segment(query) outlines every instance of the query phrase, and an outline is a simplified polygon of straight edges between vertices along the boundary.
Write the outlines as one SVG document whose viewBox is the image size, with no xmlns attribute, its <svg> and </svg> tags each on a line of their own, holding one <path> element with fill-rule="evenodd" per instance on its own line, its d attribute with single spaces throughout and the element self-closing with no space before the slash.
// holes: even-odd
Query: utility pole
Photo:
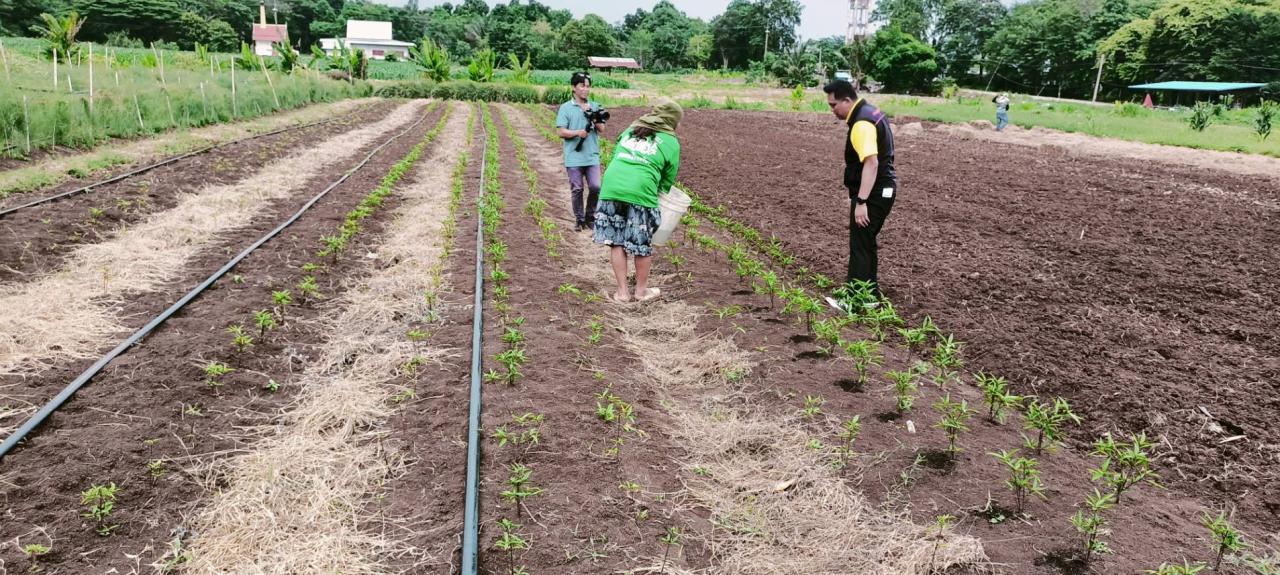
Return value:
<svg viewBox="0 0 1280 575">
<path fill-rule="evenodd" d="M 769 44 L 769 39 L 770 25 L 766 24 L 764 40 L 764 50 L 762 58 L 767 57 Z"/>
<path fill-rule="evenodd" d="M 1092 97 L 1092 101 L 1096 103 L 1100 87 L 1100 80 L 1105 62 L 1105 53 L 1100 52 L 1099 54 L 1098 69 Z"/>
<path fill-rule="evenodd" d="M 273 24 L 278 25 L 278 0 L 273 0 Z"/>
</svg>

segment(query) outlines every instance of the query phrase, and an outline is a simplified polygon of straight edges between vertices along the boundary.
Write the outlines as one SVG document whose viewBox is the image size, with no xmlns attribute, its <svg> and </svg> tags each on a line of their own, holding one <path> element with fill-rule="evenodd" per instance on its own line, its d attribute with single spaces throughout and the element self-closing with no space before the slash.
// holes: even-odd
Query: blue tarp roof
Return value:
<svg viewBox="0 0 1280 575">
<path fill-rule="evenodd" d="M 1151 90 L 1164 90 L 1206 92 L 1222 92 L 1253 89 L 1261 88 L 1266 84 L 1259 83 L 1200 82 L 1185 81 L 1169 81 L 1156 83 L 1133 85 L 1129 86 L 1130 89 Z"/>
</svg>

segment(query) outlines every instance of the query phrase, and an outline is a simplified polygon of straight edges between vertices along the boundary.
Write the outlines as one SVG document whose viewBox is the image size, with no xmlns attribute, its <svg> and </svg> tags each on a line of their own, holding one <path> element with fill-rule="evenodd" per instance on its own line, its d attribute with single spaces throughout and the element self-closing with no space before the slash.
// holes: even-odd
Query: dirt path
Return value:
<svg viewBox="0 0 1280 575">
<path fill-rule="evenodd" d="M 325 302 L 340 295 L 368 272 L 372 259 L 365 257 L 399 202 L 394 196 L 367 218 L 341 258 L 318 257 L 322 236 L 336 234 L 345 217 L 432 128 L 443 111 L 438 106 L 420 125 L 374 156 L 367 166 L 329 194 L 282 235 L 258 249 L 238 267 L 136 347 L 116 360 L 2 463 L 7 482 L 0 485 L 5 517 L 16 518 L 0 526 L 0 539 L 43 543 L 40 529 L 51 538 L 53 551 L 44 561 L 72 572 L 114 569 L 124 572 L 174 557 L 173 541 L 180 551 L 193 531 L 191 517 L 205 495 L 223 486 L 188 467 L 194 461 L 209 461 L 241 452 L 303 388 L 303 368 L 314 361 L 330 334 L 321 320 L 333 311 Z M 158 289 L 155 296 L 130 301 L 124 311 L 128 322 L 141 321 L 163 307 L 300 205 L 298 196 L 268 201 L 250 226 L 220 235 L 189 259 L 179 276 Z M 85 367 L 72 362 L 24 379 L 5 379 L 6 404 L 38 404 Z M 105 539 L 94 534 L 93 525 L 82 517 L 79 494 L 93 484 L 118 484 L 120 494 L 110 521 L 119 526 Z M 297 196 L 318 191 L 349 166 L 340 163 L 320 181 L 318 172 L 287 187 Z M 395 113 L 377 135 L 380 143 L 392 129 L 424 114 L 417 103 Z M 249 348 L 236 351 L 227 328 L 242 325 L 254 340 Z M 264 332 L 255 327 L 255 312 L 275 310 L 277 326 Z M 273 302 L 272 292 L 290 290 L 294 302 L 282 308 Z M 319 294 L 304 295 L 297 286 L 311 276 Z M 15 547 L 5 546 L 0 557 L 11 565 L 19 560 Z M 206 368 L 215 361 L 232 369 L 224 375 L 210 375 Z M 401 183 L 414 183 L 410 174 Z"/>
</svg>

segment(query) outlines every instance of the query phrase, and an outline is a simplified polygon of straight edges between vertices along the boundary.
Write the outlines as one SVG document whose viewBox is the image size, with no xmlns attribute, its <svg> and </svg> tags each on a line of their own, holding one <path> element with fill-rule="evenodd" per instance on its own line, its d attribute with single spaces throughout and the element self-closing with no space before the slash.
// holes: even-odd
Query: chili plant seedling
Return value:
<svg viewBox="0 0 1280 575">
<path fill-rule="evenodd" d="M 909 370 L 902 372 L 891 370 L 883 374 L 893 382 L 895 396 L 897 401 L 896 408 L 900 413 L 904 413 L 910 410 L 914 404 L 917 388 L 915 381 L 919 374 L 913 370 Z"/>
<path fill-rule="evenodd" d="M 514 385 L 522 375 L 523 375 L 518 368 L 527 361 L 523 348 L 511 348 L 499 354 L 495 357 L 496 361 L 502 364 L 506 370 L 506 383 Z"/>
<path fill-rule="evenodd" d="M 857 383 L 860 388 L 866 385 L 868 368 L 872 365 L 881 365 L 883 358 L 880 352 L 880 342 L 869 340 L 858 340 L 844 344 L 844 351 L 854 363 L 855 370 L 858 376 Z"/>
<path fill-rule="evenodd" d="M 665 574 L 665 567 L 668 561 L 669 555 L 671 548 L 680 545 L 681 537 L 681 531 L 676 527 L 672 526 L 667 528 L 666 533 L 660 538 L 660 542 L 665 545 L 663 558 L 660 570 L 660 575 Z"/>
<path fill-rule="evenodd" d="M 498 442 L 498 447 L 503 447 L 509 444 L 519 450 L 518 459 L 523 459 L 531 448 L 541 441 L 540 427 L 546 417 L 542 414 L 526 413 L 521 415 L 513 415 L 510 430 L 505 425 L 497 428 L 491 433 L 490 437 Z"/>
<path fill-rule="evenodd" d="M 525 499 L 541 494 L 543 489 L 529 485 L 532 474 L 532 469 L 522 463 L 513 463 L 509 468 L 509 476 L 507 480 L 508 488 L 500 493 L 501 497 L 514 504 L 518 518 L 521 513 L 521 507 Z"/>
<path fill-rule="evenodd" d="M 147 465 L 148 475 L 154 479 L 158 479 L 164 477 L 168 472 L 165 460 L 161 458 L 161 459 L 150 460 Z"/>
<path fill-rule="evenodd" d="M 204 371 L 206 378 L 206 384 L 210 387 L 220 387 L 222 384 L 219 378 L 235 370 L 224 363 L 215 361 L 205 365 Z"/>
<path fill-rule="evenodd" d="M 955 518 L 954 516 L 947 514 L 936 516 L 934 526 L 937 531 L 934 537 L 935 543 L 929 561 L 929 566 L 926 573 L 934 573 L 934 561 L 936 558 L 937 552 L 941 544 L 945 542 L 945 533 L 948 526 Z"/>
<path fill-rule="evenodd" d="M 842 330 L 852 321 L 848 318 L 828 318 L 814 323 L 814 336 L 819 348 L 819 352 L 825 356 L 831 356 L 835 348 L 843 346 L 842 335 Z"/>
<path fill-rule="evenodd" d="M 821 413 L 821 406 L 825 403 L 825 399 L 821 396 L 806 396 L 804 406 L 800 412 L 801 415 L 810 419 Z"/>
<path fill-rule="evenodd" d="M 566 283 L 561 285 L 557 288 L 557 292 L 562 295 L 566 294 L 570 294 L 574 296 L 581 296 L 582 292 L 580 288 L 575 285 L 571 283 Z"/>
<path fill-rule="evenodd" d="M 1084 552 L 1082 562 L 1087 569 L 1094 554 L 1110 552 L 1109 546 L 1101 539 L 1110 532 L 1105 527 L 1106 521 L 1101 512 L 1114 506 L 1114 497 L 1111 493 L 1103 494 L 1095 489 L 1093 495 L 1086 496 L 1085 504 L 1088 508 L 1088 514 L 1083 510 L 1079 510 L 1070 518 L 1070 522 L 1085 538 Z"/>
<path fill-rule="evenodd" d="M 958 403 L 951 400 L 949 393 L 943 398 L 934 404 L 933 408 L 942 415 L 941 420 L 934 426 L 944 431 L 948 440 L 948 454 L 952 461 L 960 450 L 957 445 L 958 433 L 970 431 L 965 423 L 971 418 L 975 411 L 969 407 L 966 401 L 962 399 Z"/>
<path fill-rule="evenodd" d="M 1033 398 L 1029 398 L 1024 415 L 1026 420 L 1024 428 L 1028 430 L 1033 430 L 1037 432 L 1037 436 L 1034 442 L 1029 438 L 1024 436 L 1024 445 L 1028 448 L 1033 449 L 1038 456 L 1047 448 L 1052 449 L 1059 441 L 1064 432 L 1063 425 L 1069 422 L 1079 425 L 1082 419 L 1072 412 L 1069 403 L 1064 399 L 1059 397 L 1054 399 L 1053 403 L 1042 403 Z"/>
<path fill-rule="evenodd" d="M 283 321 L 285 314 L 285 308 L 293 302 L 290 292 L 286 290 L 280 290 L 278 291 L 272 291 L 272 299 L 277 308 L 280 317 Z"/>
<path fill-rule="evenodd" d="M 856 453 L 853 448 L 855 443 L 861 432 L 861 427 L 860 416 L 854 415 L 840 425 L 838 435 L 841 440 L 841 446 L 836 450 L 840 453 L 841 459 L 841 467 L 845 466 L 852 457 Z"/>
<path fill-rule="evenodd" d="M 987 403 L 989 410 L 988 418 L 993 422 L 1003 425 L 1005 420 L 1005 410 L 1020 405 L 1021 401 L 1020 397 L 1009 393 L 1007 381 L 1003 377 L 989 376 L 980 372 L 975 376 L 978 387 L 982 390 L 985 403 Z"/>
<path fill-rule="evenodd" d="M 946 384 L 954 379 L 958 371 L 964 364 L 959 355 L 962 344 L 954 340 L 953 336 L 948 335 L 941 338 L 935 347 L 934 354 L 932 360 L 933 365 L 938 368 L 939 373 L 934 380 L 939 387 L 945 388 Z"/>
<path fill-rule="evenodd" d="M 255 325 L 260 329 L 260 338 L 264 338 L 265 334 L 268 330 L 276 328 L 277 326 L 273 313 L 268 310 L 255 311 L 254 318 Z"/>
<path fill-rule="evenodd" d="M 742 312 L 742 307 L 736 304 L 732 304 L 713 310 L 714 315 L 721 320 L 736 316 Z"/>
<path fill-rule="evenodd" d="M 1029 495 L 1035 495 L 1047 500 L 1043 490 L 1043 486 L 1039 478 L 1038 462 L 1034 459 L 1021 457 L 1017 450 L 1009 452 L 1002 449 L 999 453 L 989 453 L 1003 464 L 1009 472 L 1009 476 L 1004 483 L 1015 496 L 1015 513 L 1023 514 L 1026 500 Z"/>
<path fill-rule="evenodd" d="M 231 334 L 233 338 L 231 343 L 237 352 L 243 352 L 253 346 L 254 339 L 247 333 L 242 325 L 237 324 L 227 328 L 227 332 Z"/>
<path fill-rule="evenodd" d="M 627 493 L 633 493 L 638 492 L 642 490 L 642 486 L 634 481 L 627 481 L 619 484 L 619 489 Z"/>
<path fill-rule="evenodd" d="M 1218 570 L 1225 554 L 1241 551 L 1247 546 L 1242 534 L 1229 523 L 1225 512 L 1219 512 L 1215 517 L 1205 513 L 1202 517 L 1202 523 L 1211 533 L 1212 540 L 1215 545 L 1216 554 L 1213 567 L 1214 572 Z"/>
<path fill-rule="evenodd" d="M 601 341 L 604 327 L 600 316 L 593 316 L 588 326 L 590 332 L 587 339 L 588 342 L 593 345 L 597 344 Z"/>
<path fill-rule="evenodd" d="M 304 300 L 316 300 L 323 299 L 322 295 L 319 291 L 315 276 L 305 276 L 300 283 L 296 286 L 299 292 L 302 296 Z"/>
<path fill-rule="evenodd" d="M 670 252 L 668 252 L 665 257 L 668 262 L 674 267 L 676 273 L 680 274 L 680 268 L 687 263 L 685 258 Z"/>
<path fill-rule="evenodd" d="M 21 552 L 26 555 L 32 566 L 32 570 L 39 570 L 36 566 L 39 557 L 49 553 L 51 548 L 42 544 L 28 544 L 21 547 Z"/>
<path fill-rule="evenodd" d="M 1093 480 L 1103 483 L 1112 489 L 1117 503 L 1120 503 L 1123 492 L 1142 481 L 1157 486 L 1158 475 L 1150 469 L 1150 450 L 1153 446 L 1143 433 L 1131 436 L 1130 442 L 1117 441 L 1108 433 L 1095 442 L 1092 454 L 1104 458 L 1098 468 L 1089 470 Z"/>
<path fill-rule="evenodd" d="M 515 563 L 515 555 L 517 551 L 524 551 L 530 548 L 529 542 L 516 533 L 521 526 L 507 519 L 503 518 L 498 522 L 501 533 L 499 538 L 494 545 L 495 549 L 507 553 L 509 565 L 508 575 L 528 574 L 523 566 L 517 567 Z"/>
<path fill-rule="evenodd" d="M 81 494 L 82 504 L 88 506 L 88 510 L 81 515 L 92 520 L 96 523 L 95 532 L 101 536 L 109 536 L 119 525 L 108 525 L 107 521 L 113 511 L 118 493 L 118 488 L 113 482 L 108 485 L 93 485 Z"/>
</svg>

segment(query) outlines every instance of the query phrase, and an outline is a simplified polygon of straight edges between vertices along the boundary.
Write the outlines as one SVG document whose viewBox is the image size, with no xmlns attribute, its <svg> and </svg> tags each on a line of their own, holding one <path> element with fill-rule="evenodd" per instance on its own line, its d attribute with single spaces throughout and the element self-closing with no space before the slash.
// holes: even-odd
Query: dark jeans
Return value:
<svg viewBox="0 0 1280 575">
<path fill-rule="evenodd" d="M 869 222 L 867 227 L 858 227 L 854 214 L 857 206 L 851 206 L 849 215 L 850 243 L 848 267 L 846 282 L 857 280 L 872 282 L 875 286 L 875 294 L 880 295 L 877 272 L 878 268 L 877 237 L 892 208 L 892 202 L 885 203 L 867 203 Z"/>
<path fill-rule="evenodd" d="M 601 185 L 601 169 L 599 165 L 583 167 L 567 167 L 566 170 L 569 177 L 574 216 L 577 223 L 581 224 L 593 220 L 597 208 L 599 193 Z M 583 199 L 584 185 L 588 192 L 585 207 Z"/>
</svg>

